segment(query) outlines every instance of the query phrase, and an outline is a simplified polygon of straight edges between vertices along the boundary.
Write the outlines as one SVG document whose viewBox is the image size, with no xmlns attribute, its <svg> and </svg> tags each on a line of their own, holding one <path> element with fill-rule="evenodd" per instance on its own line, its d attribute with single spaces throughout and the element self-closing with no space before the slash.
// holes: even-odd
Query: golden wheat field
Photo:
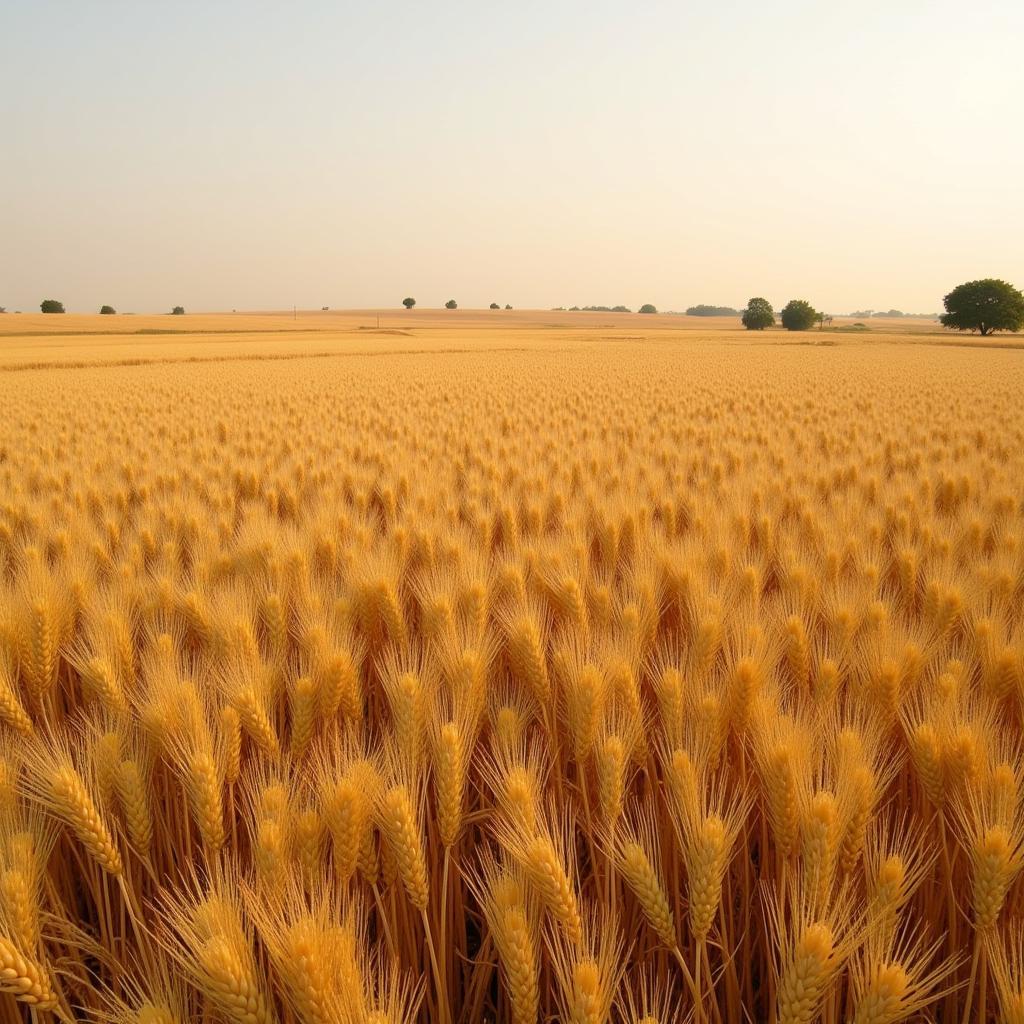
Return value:
<svg viewBox="0 0 1024 1024">
<path fill-rule="evenodd" d="M 895 342 L 786 345 L 619 319 L 604 329 L 546 314 L 460 335 L 415 319 L 409 332 L 211 337 L 0 338 L 0 995 L 2 1020 L 89 1020 L 120 1024 L 466 1024 L 740 1022 L 1024 1021 L 1024 421 L 1022 353 Z"/>
</svg>

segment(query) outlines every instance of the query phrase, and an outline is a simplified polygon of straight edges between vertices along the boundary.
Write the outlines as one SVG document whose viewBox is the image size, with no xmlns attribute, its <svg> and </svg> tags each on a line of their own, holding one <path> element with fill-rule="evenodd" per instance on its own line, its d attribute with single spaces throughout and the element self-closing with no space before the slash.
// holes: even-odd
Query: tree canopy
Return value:
<svg viewBox="0 0 1024 1024">
<path fill-rule="evenodd" d="M 501 308 L 499 304 L 495 302 L 492 302 L 489 307 L 490 309 L 495 310 L 499 309 Z"/>
<path fill-rule="evenodd" d="M 116 310 L 110 305 L 105 304 L 101 306 L 99 313 L 103 315 L 112 315 L 116 313 Z"/>
<path fill-rule="evenodd" d="M 402 305 L 407 309 L 413 308 L 416 304 L 415 298 L 411 297 L 407 297 L 402 300 Z"/>
<path fill-rule="evenodd" d="M 774 326 L 775 317 L 772 305 L 764 297 L 754 297 L 749 300 L 746 308 L 742 314 L 742 324 L 749 330 L 761 330 Z"/>
<path fill-rule="evenodd" d="M 653 304 L 647 303 L 639 308 L 638 312 L 642 314 L 657 314 L 657 309 Z"/>
<path fill-rule="evenodd" d="M 449 299 L 445 304 L 445 308 L 451 310 L 457 309 L 457 302 L 453 299 Z"/>
<path fill-rule="evenodd" d="M 781 312 L 780 317 L 783 326 L 789 331 L 801 331 L 810 329 L 818 320 L 820 314 L 807 301 L 794 299 L 789 301 Z"/>
<path fill-rule="evenodd" d="M 184 315 L 185 311 L 183 306 L 178 305 L 174 306 L 171 312 L 172 315 Z"/>
<path fill-rule="evenodd" d="M 1018 331 L 1024 324 L 1024 294 L 1008 282 L 998 279 L 982 279 L 957 285 L 943 300 L 946 311 L 940 318 L 941 325 L 955 330 L 976 331 L 985 336 L 997 331 Z"/>
<path fill-rule="evenodd" d="M 51 314 L 61 314 L 65 313 L 65 307 L 61 301 L 52 299 L 46 299 L 41 302 L 40 307 L 42 313 Z"/>
</svg>

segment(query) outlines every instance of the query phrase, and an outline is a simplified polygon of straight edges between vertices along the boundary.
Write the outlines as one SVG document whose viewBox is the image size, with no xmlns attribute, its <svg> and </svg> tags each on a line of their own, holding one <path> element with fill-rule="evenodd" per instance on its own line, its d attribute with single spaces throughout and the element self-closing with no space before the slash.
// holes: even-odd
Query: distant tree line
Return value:
<svg viewBox="0 0 1024 1024">
<path fill-rule="evenodd" d="M 709 305 L 705 304 L 699 304 L 685 309 L 685 315 L 692 316 L 709 317 L 736 316 L 740 314 L 740 311 L 731 307 Z"/>
<path fill-rule="evenodd" d="M 565 307 L 556 307 L 551 311 L 573 311 L 602 312 L 629 313 L 633 311 L 630 308 L 623 305 L 612 306 L 595 305 L 581 307 L 577 306 Z"/>
<path fill-rule="evenodd" d="M 1005 280 L 988 278 L 963 283 L 943 297 L 945 312 L 938 317 L 943 326 L 958 331 L 974 331 L 986 336 L 998 331 L 1020 331 L 1024 326 L 1024 294 Z M 740 316 L 743 326 L 750 330 L 762 330 L 775 326 L 775 313 L 770 303 L 763 297 L 753 297 L 742 311 L 729 307 L 701 304 L 687 308 L 686 315 L 711 317 Z M 804 299 L 793 299 L 788 302 L 779 315 L 782 326 L 791 331 L 807 330 L 816 323 L 822 328 L 832 323 L 833 316 L 817 310 Z M 854 311 L 850 316 L 861 319 L 877 316 L 892 318 L 933 316 L 929 314 L 906 314 L 892 308 L 885 312 L 869 310 Z M 629 313 L 630 309 L 624 305 L 610 306 L 569 306 L 569 311 Z M 64 314 L 65 306 L 59 299 L 43 299 L 39 308 L 43 314 Z M 654 314 L 658 311 L 653 304 L 645 303 L 638 309 L 641 314 Z M 116 314 L 113 306 L 105 304 L 99 309 L 102 315 Z M 415 298 L 408 297 L 401 302 L 409 310 L 417 304 Z M 176 304 L 171 311 L 172 315 L 185 315 L 184 307 Z M 458 309 L 456 300 L 450 298 L 445 304 L 446 310 Z M 502 307 L 493 301 L 488 308 L 495 311 Z M 554 307 L 558 311 L 565 311 L 565 307 Z M 0 313 L 6 313 L 5 307 L 0 306 Z"/>
<path fill-rule="evenodd" d="M 858 319 L 866 319 L 874 317 L 887 318 L 907 318 L 938 319 L 939 313 L 906 313 L 900 310 L 892 309 L 885 311 L 879 311 L 868 309 L 850 312 L 849 316 Z"/>
</svg>

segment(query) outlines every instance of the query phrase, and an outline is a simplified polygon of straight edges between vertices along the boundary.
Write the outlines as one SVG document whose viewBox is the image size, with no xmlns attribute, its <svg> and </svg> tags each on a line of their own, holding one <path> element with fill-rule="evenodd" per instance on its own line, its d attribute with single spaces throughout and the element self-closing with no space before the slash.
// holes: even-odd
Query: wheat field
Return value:
<svg viewBox="0 0 1024 1024">
<path fill-rule="evenodd" d="M 520 317 L 512 328 L 437 340 L 367 334 L 330 343 L 323 337 L 220 340 L 225 356 L 196 364 L 204 340 L 6 339 L 0 353 L 0 1018 L 136 1024 L 380 1024 L 772 1022 L 1024 1021 L 1024 749 L 1024 365 L 1019 352 L 888 343 L 793 346 L 624 326 L 546 330 Z"/>
</svg>

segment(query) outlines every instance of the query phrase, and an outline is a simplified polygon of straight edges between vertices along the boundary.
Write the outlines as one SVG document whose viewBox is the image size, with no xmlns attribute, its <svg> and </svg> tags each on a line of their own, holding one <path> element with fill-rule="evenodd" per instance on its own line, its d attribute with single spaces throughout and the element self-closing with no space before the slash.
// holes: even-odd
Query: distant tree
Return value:
<svg viewBox="0 0 1024 1024">
<path fill-rule="evenodd" d="M 495 310 L 499 309 L 501 308 L 499 304 L 495 302 L 492 302 L 489 307 L 490 309 Z"/>
<path fill-rule="evenodd" d="M 749 300 L 746 308 L 742 314 L 742 325 L 749 330 L 761 330 L 774 326 L 775 322 L 774 310 L 770 303 L 764 297 L 754 297 Z"/>
<path fill-rule="evenodd" d="M 326 306 L 322 306 L 321 309 L 321 311 L 328 311 L 330 307 Z"/>
<path fill-rule="evenodd" d="M 720 316 L 734 316 L 739 315 L 739 311 L 730 307 L 708 305 L 704 304 L 700 304 L 686 309 L 685 314 L 691 316 L 717 317 Z"/>
<path fill-rule="evenodd" d="M 810 329 L 818 319 L 819 314 L 809 303 L 803 300 L 790 300 L 781 312 L 780 317 L 783 326 L 789 331 L 801 331 Z"/>
<path fill-rule="evenodd" d="M 116 310 L 110 305 L 104 304 L 100 309 L 100 314 L 105 315 L 112 315 L 116 313 Z"/>
<path fill-rule="evenodd" d="M 416 304 L 415 298 L 409 297 L 403 299 L 402 304 L 406 309 L 412 309 Z"/>
<path fill-rule="evenodd" d="M 657 314 L 657 309 L 653 304 L 647 303 L 639 308 L 638 312 L 642 314 Z"/>
<path fill-rule="evenodd" d="M 61 301 L 50 299 L 46 299 L 41 302 L 40 307 L 42 313 L 51 314 L 61 314 L 65 313 L 65 307 Z"/>
<path fill-rule="evenodd" d="M 580 311 L 580 308 L 577 306 L 573 306 L 569 308 L 569 311 Z"/>
<path fill-rule="evenodd" d="M 1018 331 L 1024 324 L 1024 294 L 1006 281 L 995 279 L 981 279 L 959 285 L 943 298 L 946 314 L 939 316 L 943 326 L 959 331 L 977 331 L 983 336 L 999 331 Z"/>
<path fill-rule="evenodd" d="M 174 306 L 171 312 L 172 315 L 185 315 L 185 310 L 183 306 L 178 305 Z"/>
<path fill-rule="evenodd" d="M 0 306 L 0 314 L 3 314 L 7 312 L 6 307 Z"/>
<path fill-rule="evenodd" d="M 623 305 L 619 305 L 612 307 L 611 312 L 616 312 L 621 313 L 623 312 L 628 313 L 632 311 L 629 308 Z"/>
<path fill-rule="evenodd" d="M 445 308 L 451 310 L 457 309 L 457 302 L 453 299 L 449 299 L 445 304 Z"/>
<path fill-rule="evenodd" d="M 512 310 L 513 308 L 510 304 L 506 304 L 505 309 L 506 310 Z"/>
</svg>

